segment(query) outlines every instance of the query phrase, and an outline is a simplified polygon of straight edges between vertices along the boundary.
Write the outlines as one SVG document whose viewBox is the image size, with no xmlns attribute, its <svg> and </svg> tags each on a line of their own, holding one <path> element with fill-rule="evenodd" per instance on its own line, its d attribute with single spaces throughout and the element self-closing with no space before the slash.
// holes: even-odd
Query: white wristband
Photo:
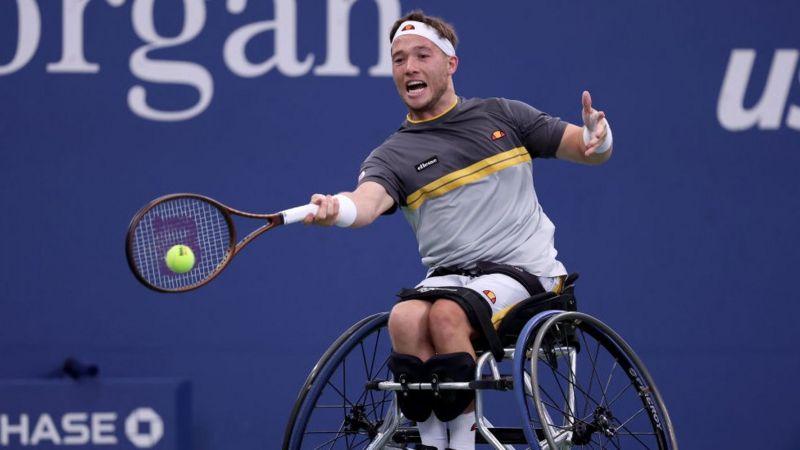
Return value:
<svg viewBox="0 0 800 450">
<path fill-rule="evenodd" d="M 339 210 L 336 225 L 340 227 L 349 227 L 355 222 L 357 215 L 357 209 L 355 203 L 348 197 L 342 194 L 338 194 L 333 197 L 339 199 Z"/>
<path fill-rule="evenodd" d="M 609 124 L 607 120 L 603 119 L 603 122 L 605 122 L 606 128 L 606 136 L 603 142 L 595 149 L 594 153 L 599 154 L 604 153 L 610 149 L 613 141 L 612 133 Z M 585 145 L 587 145 L 591 139 L 591 133 L 585 125 L 583 128 L 583 140 Z"/>
</svg>

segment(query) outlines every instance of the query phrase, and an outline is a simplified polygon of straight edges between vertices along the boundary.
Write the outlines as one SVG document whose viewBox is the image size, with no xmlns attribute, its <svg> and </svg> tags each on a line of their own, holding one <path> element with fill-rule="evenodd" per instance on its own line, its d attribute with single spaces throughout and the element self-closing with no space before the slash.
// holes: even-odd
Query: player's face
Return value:
<svg viewBox="0 0 800 450">
<path fill-rule="evenodd" d="M 392 45 L 393 75 L 396 87 L 401 98 L 408 108 L 413 119 L 424 119 L 433 117 L 442 113 L 448 108 L 452 106 L 454 94 L 452 86 L 451 75 L 455 70 L 457 59 L 446 55 L 434 44 L 429 40 L 423 37 L 414 35 L 406 35 L 396 38 Z"/>
</svg>

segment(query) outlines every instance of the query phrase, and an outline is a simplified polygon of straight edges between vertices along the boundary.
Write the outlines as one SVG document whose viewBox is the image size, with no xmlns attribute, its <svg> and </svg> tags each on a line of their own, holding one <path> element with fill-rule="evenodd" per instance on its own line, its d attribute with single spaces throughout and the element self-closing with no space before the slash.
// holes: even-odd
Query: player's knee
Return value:
<svg viewBox="0 0 800 450">
<path fill-rule="evenodd" d="M 447 339 L 455 336 L 466 335 L 470 335 L 471 327 L 467 317 L 461 306 L 455 302 L 450 300 L 443 299 L 435 302 L 432 306 L 428 315 L 428 322 L 429 330 L 434 340 L 439 339 Z"/>
<path fill-rule="evenodd" d="M 391 311 L 389 318 L 388 325 L 389 332 L 392 337 L 396 339 L 402 339 L 417 338 L 427 334 L 428 326 L 428 313 L 431 305 L 427 302 L 413 300 L 397 303 Z"/>
</svg>

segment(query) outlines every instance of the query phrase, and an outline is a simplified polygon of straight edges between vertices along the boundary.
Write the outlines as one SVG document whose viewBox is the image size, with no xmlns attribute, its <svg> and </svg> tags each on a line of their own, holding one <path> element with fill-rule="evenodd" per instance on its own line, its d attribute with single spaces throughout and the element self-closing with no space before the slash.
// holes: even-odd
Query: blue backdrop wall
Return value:
<svg viewBox="0 0 800 450">
<path fill-rule="evenodd" d="M 406 112 L 389 78 L 387 30 L 394 18 L 416 6 L 453 21 L 462 40 L 456 90 L 462 96 L 501 96 L 523 100 L 570 121 L 580 121 L 580 93 L 587 88 L 614 125 L 615 153 L 610 163 L 594 169 L 551 160 L 535 162 L 535 181 L 543 206 L 557 225 L 557 246 L 568 269 L 583 273 L 578 292 L 581 309 L 603 319 L 629 340 L 650 367 L 667 401 L 684 449 L 797 448 L 796 385 L 799 301 L 793 284 L 798 259 L 800 131 L 800 3 L 789 0 L 478 2 L 390 0 L 269 1 L 223 0 L 3 0 L 0 4 L 0 249 L 0 379 L 46 379 L 70 354 L 99 365 L 103 379 L 177 378 L 191 382 L 191 447 L 200 450 L 277 448 L 295 395 L 317 358 L 341 331 L 361 317 L 390 308 L 396 288 L 413 284 L 424 275 L 410 230 L 398 214 L 359 231 L 290 226 L 252 244 L 214 284 L 184 295 L 161 295 L 141 287 L 127 269 L 122 242 L 131 216 L 150 199 L 170 192 L 199 192 L 244 210 L 268 212 L 304 203 L 312 193 L 352 189 L 361 160 L 400 124 Z M 19 445 L 19 431 L 5 445 Z"/>
</svg>

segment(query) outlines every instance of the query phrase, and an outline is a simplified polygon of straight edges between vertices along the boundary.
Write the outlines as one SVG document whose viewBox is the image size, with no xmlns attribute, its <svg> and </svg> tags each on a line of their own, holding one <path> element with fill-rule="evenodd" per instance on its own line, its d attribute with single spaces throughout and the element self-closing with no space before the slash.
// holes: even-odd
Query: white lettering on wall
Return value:
<svg viewBox="0 0 800 450">
<path fill-rule="evenodd" d="M 379 54 L 377 63 L 369 69 L 369 76 L 391 76 L 392 72 L 391 61 L 391 49 L 388 36 L 391 26 L 401 15 L 401 6 L 398 0 L 376 0 L 379 11 L 378 44 Z"/>
<path fill-rule="evenodd" d="M 84 12 L 90 0 L 62 0 L 62 51 L 61 58 L 58 62 L 48 64 L 46 68 L 47 72 L 56 73 L 97 73 L 100 65 L 86 61 L 84 54 Z M 110 5 L 117 7 L 122 6 L 125 0 L 106 0 Z"/>
<path fill-rule="evenodd" d="M 55 424 L 49 414 L 44 413 L 40 416 L 31 434 L 30 445 L 35 446 L 44 441 L 48 441 L 55 445 L 61 445 L 61 439 L 56 428 Z"/>
<path fill-rule="evenodd" d="M 774 53 L 766 83 L 756 104 L 748 109 L 744 105 L 744 100 L 749 84 L 756 57 L 756 51 L 752 49 L 734 49 L 731 53 L 718 101 L 717 114 L 720 124 L 726 129 L 732 131 L 743 131 L 756 126 L 760 129 L 773 130 L 780 128 L 793 79 L 796 72 L 800 51 L 793 49 L 778 49 Z M 792 105 L 787 116 L 786 125 L 791 128 L 800 131 L 800 108 Z"/>
<path fill-rule="evenodd" d="M 175 111 L 161 111 L 148 105 L 146 88 L 139 85 L 133 86 L 128 92 L 128 104 L 133 112 L 143 118 L 159 121 L 175 121 L 186 120 L 196 116 L 207 108 L 213 95 L 213 81 L 210 73 L 202 66 L 192 62 L 154 60 L 147 57 L 150 51 L 178 46 L 194 39 L 202 30 L 205 23 L 206 13 L 204 1 L 183 0 L 184 10 L 184 21 L 182 29 L 178 36 L 172 38 L 159 35 L 155 28 L 153 12 L 155 0 L 134 0 L 132 18 L 135 32 L 147 44 L 134 51 L 130 58 L 130 70 L 139 80 L 157 83 L 188 85 L 196 89 L 199 94 L 199 99 L 191 108 Z"/>
<path fill-rule="evenodd" d="M 90 442 L 90 428 L 87 423 L 88 415 L 87 413 L 77 412 L 72 413 L 67 413 L 62 416 L 61 425 L 65 435 L 62 442 L 66 445 L 84 445 Z"/>
<path fill-rule="evenodd" d="M 11 61 L 5 65 L 0 65 L 0 75 L 7 75 L 15 72 L 25 66 L 33 57 L 38 47 L 41 34 L 41 15 L 37 4 L 35 0 L 16 0 L 18 21 L 18 36 L 15 54 Z"/>
<path fill-rule="evenodd" d="M 318 66 L 314 69 L 314 73 L 318 75 L 345 75 L 354 76 L 359 74 L 359 69 L 350 62 L 349 49 L 349 33 L 350 25 L 349 21 L 350 9 L 357 0 L 328 0 L 326 52 L 327 58 L 323 65 Z"/>
<path fill-rule="evenodd" d="M 127 100 L 130 110 L 141 118 L 157 121 L 179 121 L 191 119 L 207 109 L 214 95 L 214 81 L 211 73 L 199 62 L 154 59 L 154 51 L 186 45 L 201 34 L 206 22 L 206 10 L 207 0 L 183 0 L 183 25 L 177 36 L 164 36 L 155 29 L 154 0 L 132 0 L 131 20 L 134 32 L 145 44 L 132 51 L 129 60 L 130 71 L 141 83 L 128 88 Z M 350 61 L 350 18 L 352 6 L 359 0 L 327 0 L 326 61 L 314 68 L 315 54 L 298 56 L 298 31 L 297 0 L 272 0 L 275 12 L 274 19 L 249 23 L 233 31 L 222 45 L 223 58 L 227 68 L 240 77 L 258 77 L 276 68 L 283 76 L 298 77 L 312 73 L 317 76 L 358 76 L 361 70 Z M 88 0 L 61 0 L 62 23 L 60 60 L 46 64 L 46 72 L 57 74 L 74 73 L 95 74 L 101 71 L 101 63 L 87 59 L 85 52 L 85 17 L 87 9 L 99 3 Z M 0 63 L 0 76 L 12 74 L 27 66 L 38 50 L 42 33 L 41 14 L 37 0 L 16 0 L 18 24 L 18 37 L 13 58 L 5 64 Z M 369 76 L 391 76 L 390 48 L 387 35 L 390 26 L 401 14 L 400 0 L 374 0 L 378 13 L 378 61 L 368 69 Z M 198 95 L 196 102 L 169 110 L 159 107 L 145 83 L 178 86 L 195 90 Z M 246 54 L 246 48 L 253 39 L 264 33 L 274 33 L 274 48 L 271 55 L 264 55 L 262 61 L 250 61 Z M 225 5 L 228 13 L 237 15 L 245 13 L 249 0 L 226 0 Z M 112 7 L 121 7 L 127 0 L 104 0 Z"/>
<path fill-rule="evenodd" d="M 18 421 L 14 424 L 8 415 L 0 414 L 0 445 L 4 446 L 8 446 L 12 435 L 18 435 L 20 445 L 28 445 L 29 441 L 29 419 L 27 414 L 21 414 Z"/>
<path fill-rule="evenodd" d="M 117 414 L 114 412 L 98 412 L 91 415 L 91 432 L 93 445 L 116 445 L 118 441 L 115 435 L 115 422 L 117 418 Z"/>
<path fill-rule="evenodd" d="M 288 76 L 300 76 L 306 74 L 310 69 L 314 60 L 313 55 L 308 55 L 302 63 L 297 60 L 297 16 L 295 0 L 274 0 L 275 20 L 258 22 L 243 26 L 229 36 L 224 45 L 224 59 L 229 69 L 236 74 L 243 77 L 254 77 L 262 75 L 270 71 L 276 66 L 281 73 Z M 245 49 L 248 42 L 258 34 L 275 30 L 275 55 L 260 63 L 254 64 L 247 60 Z M 228 0 L 227 5 L 230 13 L 241 13 L 246 6 L 248 0 Z"/>
<path fill-rule="evenodd" d="M 118 425 L 118 413 L 109 411 L 102 412 L 68 412 L 63 414 L 60 421 L 55 421 L 49 413 L 42 413 L 37 416 L 23 413 L 14 418 L 6 414 L 0 414 L 0 447 L 12 446 L 35 447 L 40 445 L 49 448 L 55 445 L 75 446 L 82 445 L 116 445 L 121 442 L 117 435 Z M 125 436 L 136 448 L 150 448 L 156 446 L 165 434 L 165 424 L 160 415 L 152 407 L 139 407 L 132 411 L 125 420 L 124 425 Z M 56 423 L 61 425 L 60 431 Z"/>
</svg>

